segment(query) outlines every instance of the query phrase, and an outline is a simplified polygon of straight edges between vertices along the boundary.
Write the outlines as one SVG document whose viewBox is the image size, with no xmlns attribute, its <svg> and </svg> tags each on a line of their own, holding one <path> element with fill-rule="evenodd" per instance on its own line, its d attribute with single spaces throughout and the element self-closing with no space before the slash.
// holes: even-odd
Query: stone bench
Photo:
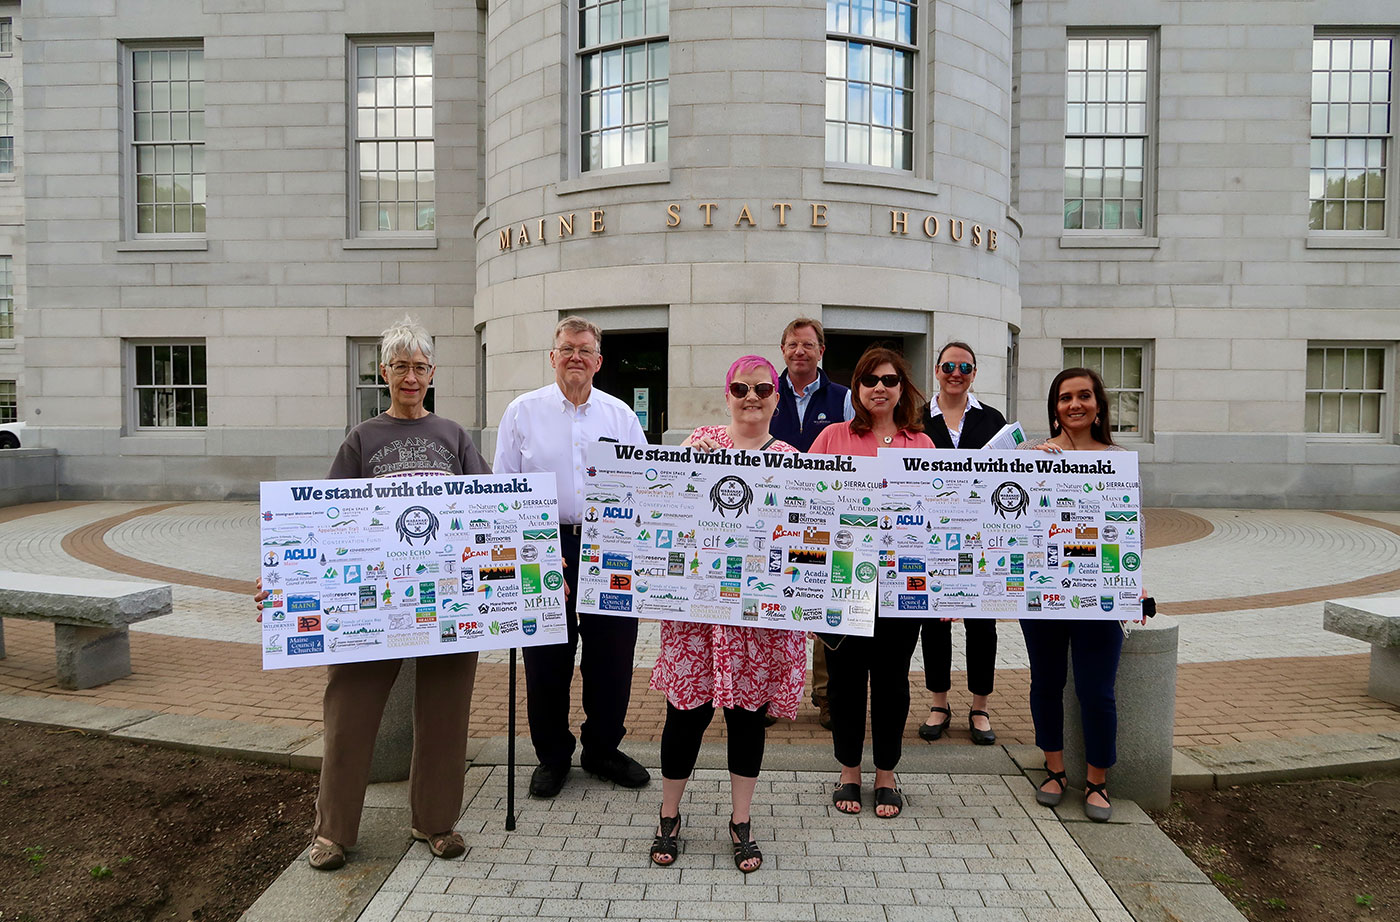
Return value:
<svg viewBox="0 0 1400 922">
<path fill-rule="evenodd" d="M 172 588 L 163 585 L 0 571 L 0 617 L 46 621 L 54 624 L 58 686 L 71 690 L 91 688 L 131 674 L 128 624 L 172 612 Z M 0 658 L 5 657 L 3 623 L 0 619 Z"/>
<path fill-rule="evenodd" d="M 1324 602 L 1323 625 L 1325 630 L 1351 637 L 1371 643 L 1370 671 L 1367 692 L 1370 696 L 1392 704 L 1400 705 L 1400 596 L 1383 597 L 1356 597 Z"/>
</svg>

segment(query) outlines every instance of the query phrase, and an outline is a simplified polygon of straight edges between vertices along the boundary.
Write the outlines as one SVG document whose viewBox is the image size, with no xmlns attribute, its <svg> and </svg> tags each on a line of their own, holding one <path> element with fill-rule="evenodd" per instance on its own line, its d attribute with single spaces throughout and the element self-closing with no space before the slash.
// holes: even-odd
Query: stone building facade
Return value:
<svg viewBox="0 0 1400 922">
<path fill-rule="evenodd" d="M 24 4 L 26 126 L 17 149 L 28 245 L 15 236 L 19 414 L 38 428 L 31 443 L 57 449 L 65 496 L 250 496 L 259 481 L 320 475 L 348 426 L 380 406 L 371 339 L 405 311 L 422 319 L 437 337 L 436 408 L 494 443 L 494 425 L 511 397 L 549 381 L 549 334 L 560 315 L 581 312 L 605 329 L 603 385 L 633 403 L 653 438 L 675 440 L 721 415 L 723 370 L 748 351 L 778 359 L 779 332 L 794 315 L 820 316 L 829 331 L 828 368 L 846 371 L 867 341 L 895 340 L 928 390 L 939 345 L 960 338 L 978 349 L 978 396 L 1044 432 L 1043 391 L 1057 369 L 1084 361 L 1106 370 L 1124 443 L 1140 451 L 1151 503 L 1395 506 L 1400 492 L 1394 343 L 1400 338 L 1400 205 L 1386 165 L 1394 158 L 1392 47 L 1400 15 L 1389 0 L 1123 0 L 408 0 L 390 5 L 360 0 L 33 0 Z"/>
</svg>

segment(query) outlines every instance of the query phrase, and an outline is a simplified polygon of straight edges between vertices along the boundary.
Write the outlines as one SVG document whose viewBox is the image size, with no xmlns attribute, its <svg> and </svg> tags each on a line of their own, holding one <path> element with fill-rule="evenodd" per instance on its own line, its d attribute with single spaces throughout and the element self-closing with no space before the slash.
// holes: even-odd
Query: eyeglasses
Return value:
<svg viewBox="0 0 1400 922">
<path fill-rule="evenodd" d="M 562 358 L 569 359 L 576 355 L 586 361 L 591 359 L 599 354 L 596 350 L 587 347 L 581 348 L 566 345 L 556 347 L 555 352 L 559 354 Z"/>
<path fill-rule="evenodd" d="M 411 369 L 417 376 L 422 377 L 426 376 L 432 371 L 434 366 L 424 363 L 408 363 L 398 362 L 387 366 L 392 376 L 397 378 L 401 378 L 406 376 Z"/>
<path fill-rule="evenodd" d="M 734 381 L 729 384 L 728 390 L 731 395 L 737 399 L 743 399 L 747 397 L 751 389 L 759 399 L 767 399 L 775 392 L 774 384 L 768 383 L 759 383 L 752 386 L 742 382 Z"/>
<path fill-rule="evenodd" d="M 897 374 L 876 375 L 872 374 L 866 374 L 859 377 L 859 384 L 868 388 L 873 388 L 878 384 L 882 384 L 887 388 L 893 388 L 900 385 L 902 381 L 901 377 Z"/>
<path fill-rule="evenodd" d="M 976 367 L 975 363 L 965 362 L 956 363 L 952 362 L 944 362 L 938 366 L 944 374 L 952 374 L 956 368 L 961 373 L 965 375 L 970 374 Z"/>
<path fill-rule="evenodd" d="M 782 351 L 791 352 L 800 350 L 813 352 L 819 351 L 821 347 L 817 342 L 811 341 L 806 342 L 788 341 L 782 345 Z"/>
</svg>

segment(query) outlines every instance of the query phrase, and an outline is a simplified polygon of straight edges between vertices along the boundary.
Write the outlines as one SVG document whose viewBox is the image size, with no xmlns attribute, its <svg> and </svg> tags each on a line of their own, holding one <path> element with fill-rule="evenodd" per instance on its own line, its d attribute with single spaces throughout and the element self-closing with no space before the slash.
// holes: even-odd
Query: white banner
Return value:
<svg viewBox="0 0 1400 922">
<path fill-rule="evenodd" d="M 879 616 L 934 617 L 1053 618 L 1129 620 L 1141 617 L 1140 597 L 1144 583 L 1138 459 L 1135 452 L 1075 452 L 1058 455 L 1035 451 L 918 451 L 881 449 L 880 458 L 891 495 L 906 498 L 881 520 Z"/>
<path fill-rule="evenodd" d="M 264 669 L 423 656 L 565 642 L 564 582 L 553 473 L 506 476 L 413 476 L 375 479 L 261 483 L 262 586 L 270 592 L 262 615 Z"/>
<path fill-rule="evenodd" d="M 875 458 L 729 450 L 709 453 L 689 448 L 596 443 L 589 446 L 577 610 L 611 615 L 868 636 L 873 634 L 879 506 L 882 500 L 881 465 Z"/>
</svg>

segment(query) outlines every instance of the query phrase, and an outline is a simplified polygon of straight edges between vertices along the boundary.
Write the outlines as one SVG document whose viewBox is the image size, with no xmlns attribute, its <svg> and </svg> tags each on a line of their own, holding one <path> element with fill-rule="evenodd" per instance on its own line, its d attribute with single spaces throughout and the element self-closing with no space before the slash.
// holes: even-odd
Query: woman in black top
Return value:
<svg viewBox="0 0 1400 922">
<path fill-rule="evenodd" d="M 938 449 L 975 449 L 983 447 L 1007 422 L 997 409 L 981 404 L 970 391 L 976 376 L 976 358 L 971 346 L 955 340 L 942 347 L 934 370 L 939 389 L 925 411 L 924 429 Z M 994 669 L 997 646 L 996 621 L 992 618 L 965 619 L 968 688 L 973 698 L 968 722 L 973 743 L 987 745 L 996 741 L 987 709 L 994 682 Z M 922 622 L 922 642 L 927 689 L 934 695 L 929 717 L 919 730 L 920 737 L 931 742 L 940 738 L 952 720 L 947 696 L 951 686 L 951 620 L 931 618 Z"/>
</svg>

